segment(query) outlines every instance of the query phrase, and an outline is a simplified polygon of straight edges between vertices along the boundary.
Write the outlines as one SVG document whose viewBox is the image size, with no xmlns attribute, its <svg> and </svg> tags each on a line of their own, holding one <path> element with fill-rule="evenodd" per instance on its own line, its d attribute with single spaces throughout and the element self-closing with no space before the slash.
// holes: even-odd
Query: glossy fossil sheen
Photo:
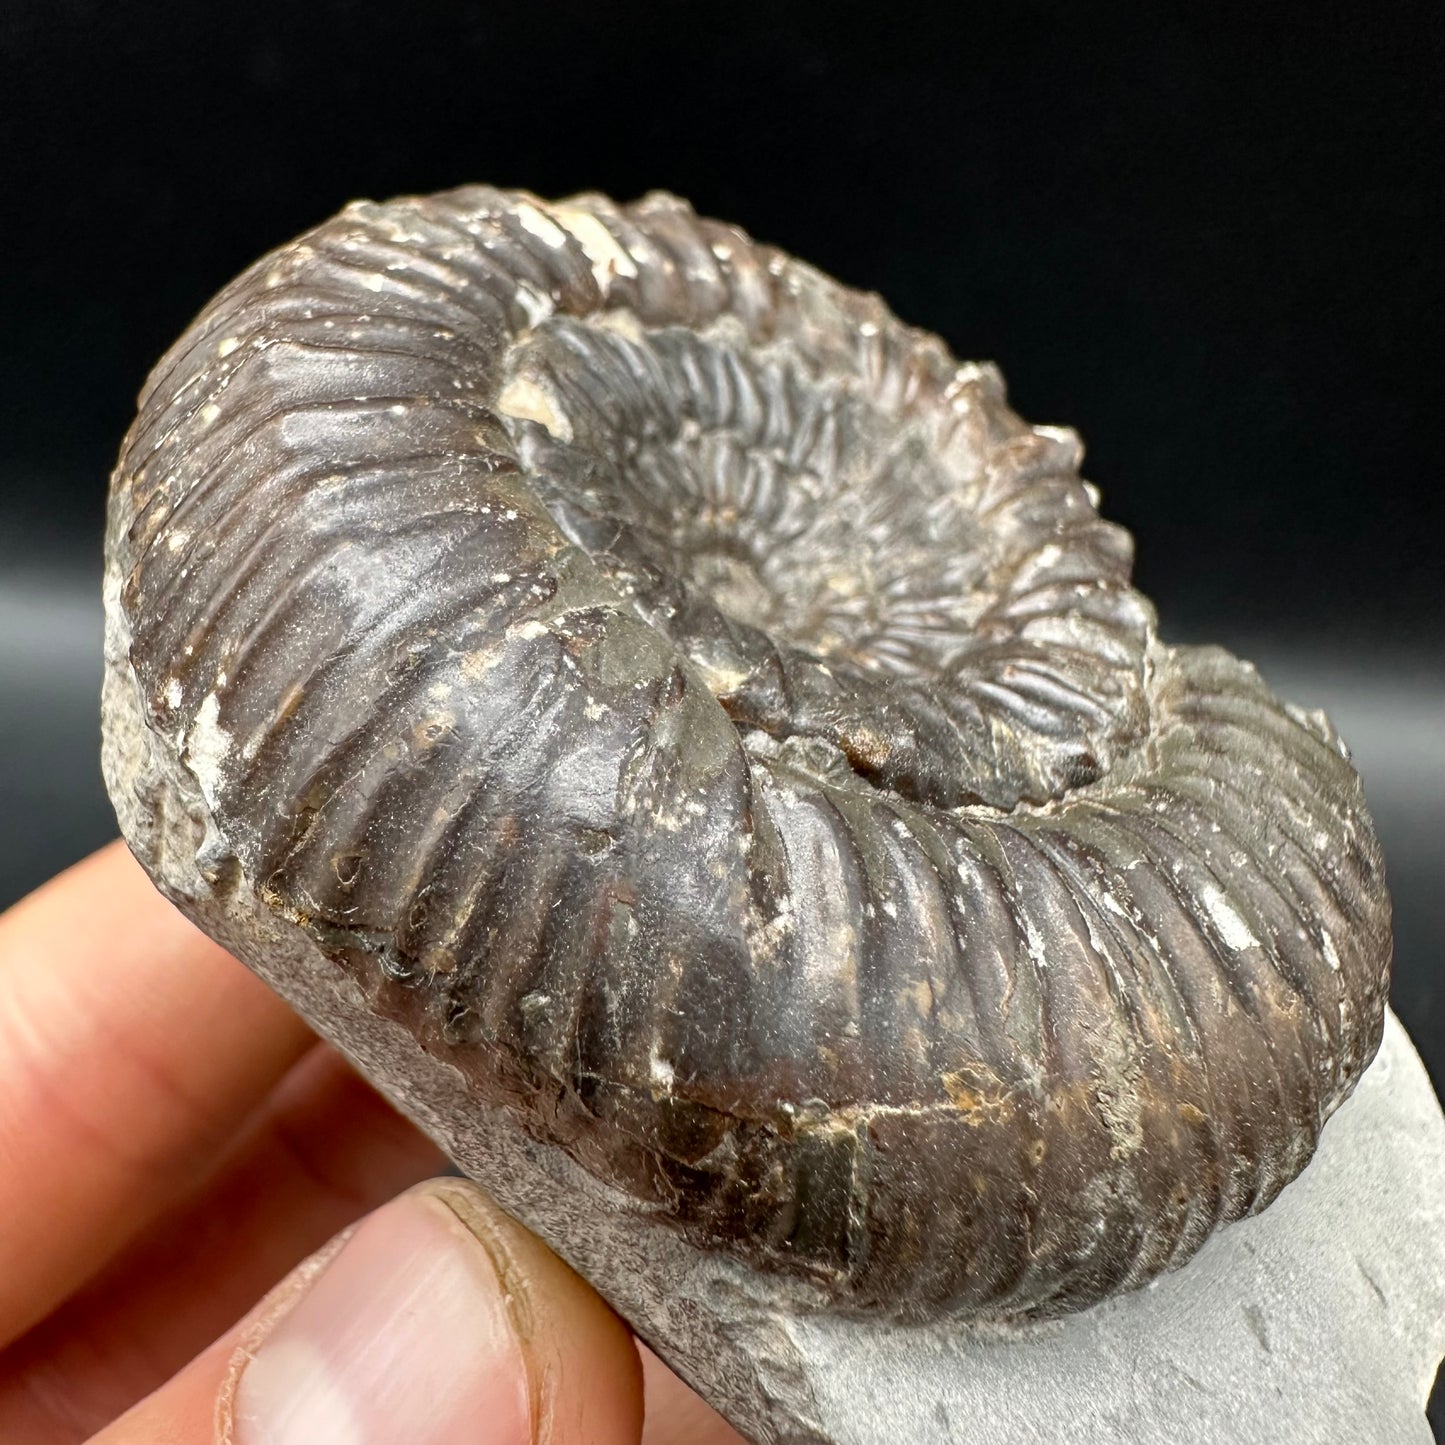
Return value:
<svg viewBox="0 0 1445 1445">
<path fill-rule="evenodd" d="M 1261 1208 L 1296 1174 L 1379 1044 L 1391 945 L 1379 851 L 1346 752 L 1325 720 L 1277 702 L 1249 667 L 1218 650 L 1165 647 L 1131 578 L 1128 536 L 1099 518 L 1072 433 L 1020 422 L 991 366 L 963 365 L 880 303 L 663 195 L 629 205 L 469 188 L 432 197 L 356 205 L 255 264 L 208 306 L 150 377 L 112 485 L 109 549 L 143 726 L 195 781 L 212 839 L 265 909 L 301 928 L 385 1015 L 466 1076 L 478 1108 L 500 1107 L 699 1247 L 808 1285 L 818 1307 L 915 1321 L 951 1313 L 1004 1318 L 1077 1310 L 1184 1261 L 1219 1224 Z"/>
</svg>

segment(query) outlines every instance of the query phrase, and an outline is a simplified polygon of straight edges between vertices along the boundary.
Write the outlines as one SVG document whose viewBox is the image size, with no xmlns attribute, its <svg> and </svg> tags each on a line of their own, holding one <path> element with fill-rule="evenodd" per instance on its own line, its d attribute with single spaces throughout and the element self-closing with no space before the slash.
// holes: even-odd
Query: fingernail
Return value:
<svg viewBox="0 0 1445 1445">
<path fill-rule="evenodd" d="M 332 1261 L 260 1344 L 239 1377 L 233 1405 L 234 1445 L 458 1445 L 529 1445 L 531 1424 L 526 1362 L 509 1313 L 505 1290 L 487 1250 L 450 1209 L 421 1191 L 396 1199 L 362 1222 Z"/>
</svg>

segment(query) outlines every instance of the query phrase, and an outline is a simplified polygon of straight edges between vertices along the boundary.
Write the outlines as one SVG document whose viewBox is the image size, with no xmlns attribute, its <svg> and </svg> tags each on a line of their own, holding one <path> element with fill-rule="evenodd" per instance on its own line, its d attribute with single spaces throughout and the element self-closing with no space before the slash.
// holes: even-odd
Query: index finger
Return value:
<svg viewBox="0 0 1445 1445">
<path fill-rule="evenodd" d="M 209 1171 L 235 1128 L 314 1040 L 302 1022 L 242 965 L 188 923 L 156 890 L 120 842 L 79 863 L 0 916 L 0 1219 L 0 1346 L 16 1337 L 86 1281 L 115 1251 Z"/>
</svg>

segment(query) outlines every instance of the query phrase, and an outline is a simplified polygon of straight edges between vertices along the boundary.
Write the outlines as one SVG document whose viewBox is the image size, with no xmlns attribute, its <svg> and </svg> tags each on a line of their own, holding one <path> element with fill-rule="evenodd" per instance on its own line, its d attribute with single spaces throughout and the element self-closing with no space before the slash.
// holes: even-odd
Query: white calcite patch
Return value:
<svg viewBox="0 0 1445 1445">
<path fill-rule="evenodd" d="M 220 790 L 222 766 L 233 748 L 231 734 L 219 725 L 219 698 L 216 691 L 211 691 L 203 700 L 186 739 L 185 750 L 186 761 L 208 803 L 212 805 Z M 217 686 L 224 685 L 224 674 L 217 681 Z"/>
<path fill-rule="evenodd" d="M 527 202 L 519 202 L 516 207 L 517 218 L 524 229 L 555 249 L 559 249 L 565 245 L 567 240 L 567 233 L 539 208 Z"/>
<path fill-rule="evenodd" d="M 660 1053 L 655 1042 L 650 1057 L 650 1076 L 653 1086 L 662 1092 L 671 1093 L 675 1077 L 674 1065 Z"/>
<path fill-rule="evenodd" d="M 1221 939 L 1229 948 L 1239 950 L 1258 946 L 1258 940 L 1244 919 L 1232 905 L 1222 891 L 1213 884 L 1205 884 L 1201 890 L 1201 902 Z"/>
<path fill-rule="evenodd" d="M 638 274 L 636 265 L 629 254 L 598 219 L 587 211 L 570 207 L 557 207 L 553 213 L 556 219 L 574 238 L 587 256 L 599 289 L 605 293 L 612 276 L 634 278 Z"/>
<path fill-rule="evenodd" d="M 572 428 L 567 418 L 555 405 L 546 390 L 526 376 L 518 375 L 510 379 L 497 398 L 496 410 L 500 413 L 516 418 L 534 421 L 543 426 L 551 435 L 564 442 L 572 441 Z"/>
</svg>

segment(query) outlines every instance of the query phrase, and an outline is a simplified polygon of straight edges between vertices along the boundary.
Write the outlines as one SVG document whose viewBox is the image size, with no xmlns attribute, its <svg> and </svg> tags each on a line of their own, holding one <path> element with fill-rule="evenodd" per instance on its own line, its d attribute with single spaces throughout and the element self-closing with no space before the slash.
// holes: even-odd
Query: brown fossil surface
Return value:
<svg viewBox="0 0 1445 1445">
<path fill-rule="evenodd" d="M 1130 538 L 1098 515 L 1072 432 L 1026 425 L 1007 407 L 1000 378 L 795 259 L 661 195 L 623 206 L 591 194 L 560 202 L 480 187 L 348 209 L 252 266 L 205 309 L 148 380 L 111 487 L 107 776 L 132 845 L 173 897 L 265 973 L 265 938 L 218 925 L 165 859 L 160 812 L 185 800 L 198 889 L 221 889 L 310 943 L 377 1020 L 397 1024 L 482 1113 L 500 1109 L 528 1138 L 558 1149 L 658 1229 L 741 1262 L 794 1306 L 912 1321 L 955 1315 L 999 1320 L 1076 1311 L 1185 1261 L 1218 1225 L 1263 1208 L 1298 1171 L 1379 1045 L 1391 927 L 1379 852 L 1348 755 L 1325 719 L 1274 699 L 1251 667 L 1216 649 L 1167 647 L 1130 579 Z"/>
</svg>

